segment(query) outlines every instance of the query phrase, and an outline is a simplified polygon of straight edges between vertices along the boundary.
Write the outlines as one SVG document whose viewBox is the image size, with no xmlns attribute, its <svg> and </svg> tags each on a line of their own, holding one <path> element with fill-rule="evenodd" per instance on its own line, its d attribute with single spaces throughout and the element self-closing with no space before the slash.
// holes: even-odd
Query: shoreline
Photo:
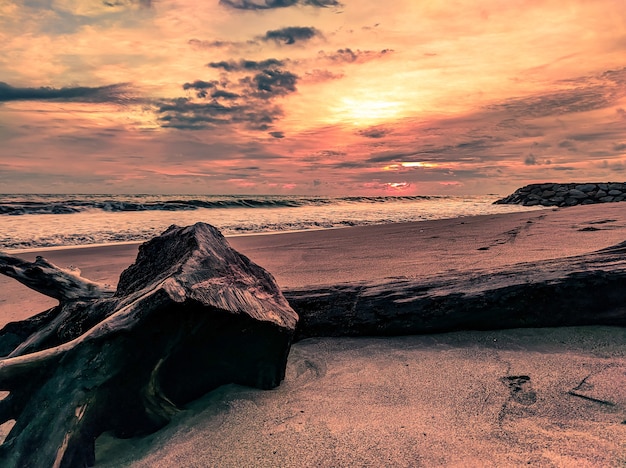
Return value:
<svg viewBox="0 0 626 468">
<path fill-rule="evenodd" d="M 141 241 L 128 241 L 105 243 L 86 244 L 76 245 L 41 247 L 37 247 L 22 249 L 6 249 L 2 251 L 8 254 L 17 256 L 29 254 L 43 254 L 48 252 L 96 248 L 103 247 L 112 247 L 140 245 L 148 240 Z M 342 229 L 349 228 L 353 226 L 341 226 L 343 227 L 317 228 L 295 230 L 275 231 L 235 234 L 224 234 L 224 238 L 250 237 L 285 234 L 307 232 L 313 232 L 329 230 Z"/>
<path fill-rule="evenodd" d="M 626 212 L 619 203 L 533 211 L 483 215 L 422 221 L 260 235 L 245 235 L 226 238 L 233 247 L 270 272 L 282 289 L 311 285 L 334 284 L 398 277 L 428 277 L 448 271 L 487 270 L 523 262 L 531 262 L 583 254 L 611 246 L 626 240 Z M 32 262 L 38 254 L 61 267 L 77 267 L 85 278 L 115 286 L 122 271 L 133 263 L 140 243 L 121 244 L 31 251 L 15 255 Z M 34 292 L 8 277 L 0 276 L 0 327 L 10 321 L 21 320 L 55 305 L 56 301 Z"/>
<path fill-rule="evenodd" d="M 283 466 L 287 467 L 340 466 L 517 466 L 529 463 L 540 466 L 621 466 L 626 460 L 626 328 L 590 326 L 457 332 L 384 338 L 311 338 L 293 344 L 285 380 L 277 389 L 266 391 L 231 385 L 222 386 L 188 405 L 163 429 L 148 436 L 121 441 L 105 433 L 97 441 L 96 466 L 166 467 L 171 466 Z M 232 246 L 274 275 L 282 289 L 319 284 L 334 284 L 393 277 L 427 278 L 451 272 L 494 271 L 509 265 L 585 254 L 626 241 L 626 211 L 613 204 L 380 225 L 227 238 Z M 39 253 L 60 267 L 77 266 L 85 278 L 115 285 L 120 273 L 134 261 L 140 243 L 31 252 L 17 255 L 30 261 Z M 44 311 L 57 303 L 27 288 L 10 278 L 0 275 L 0 326 Z M 8 430 L 8 424 L 0 428 L 0 440 Z"/>
</svg>

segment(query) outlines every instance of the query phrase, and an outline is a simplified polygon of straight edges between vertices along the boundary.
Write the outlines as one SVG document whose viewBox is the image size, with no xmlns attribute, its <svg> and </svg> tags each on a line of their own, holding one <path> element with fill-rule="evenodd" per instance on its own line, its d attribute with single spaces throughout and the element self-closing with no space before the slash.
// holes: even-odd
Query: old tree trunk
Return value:
<svg viewBox="0 0 626 468">
<path fill-rule="evenodd" d="M 123 437 L 151 432 L 166 424 L 181 405 L 222 384 L 231 382 L 271 389 L 282 381 L 291 340 L 315 336 L 393 335 L 457 330 L 600 324 L 626 326 L 626 243 L 583 256 L 512 265 L 497 271 L 456 272 L 424 280 L 412 278 L 389 278 L 374 282 L 307 287 L 280 292 L 271 275 L 230 248 L 220 233 L 209 225 L 199 224 L 186 228 L 174 227 L 142 246 L 135 264 L 122 273 L 116 292 L 39 259 L 33 263 L 0 254 L 0 272 L 60 301 L 60 305 L 28 320 L 9 324 L 0 333 L 0 388 L 11 392 L 0 404 L 0 423 L 14 418 L 17 422 L 0 450 L 0 466 L 86 466 L 94 462 L 94 439 L 108 429 Z"/>
<path fill-rule="evenodd" d="M 0 388 L 11 393 L 0 404 L 0 423 L 13 419 L 17 421 L 0 450 L 0 467 L 88 466 L 94 463 L 94 440 L 102 432 L 110 430 L 123 437 L 152 432 L 168 422 L 179 406 L 224 383 L 237 383 L 272 389 L 282 381 L 297 316 L 282 295 L 271 275 L 232 249 L 216 229 L 204 223 L 186 228 L 172 227 L 160 236 L 141 246 L 136 262 L 123 272 L 115 292 L 81 278 L 71 271 L 60 269 L 40 258 L 33 264 L 7 256 L 0 256 L 0 271 L 43 293 L 61 300 L 59 305 L 26 321 L 8 324 L 0 333 Z"/>
</svg>

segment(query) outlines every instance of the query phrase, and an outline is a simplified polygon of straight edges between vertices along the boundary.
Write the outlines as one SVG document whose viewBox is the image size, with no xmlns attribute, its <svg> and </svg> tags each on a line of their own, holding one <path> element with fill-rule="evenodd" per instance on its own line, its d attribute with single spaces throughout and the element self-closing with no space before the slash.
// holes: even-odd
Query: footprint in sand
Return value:
<svg viewBox="0 0 626 468">
<path fill-rule="evenodd" d="M 525 375 L 520 375 L 518 376 L 506 376 L 501 378 L 501 380 L 510 390 L 512 399 L 517 402 L 524 405 L 531 405 L 537 402 L 537 396 L 535 391 L 533 390 L 530 377 Z"/>
</svg>

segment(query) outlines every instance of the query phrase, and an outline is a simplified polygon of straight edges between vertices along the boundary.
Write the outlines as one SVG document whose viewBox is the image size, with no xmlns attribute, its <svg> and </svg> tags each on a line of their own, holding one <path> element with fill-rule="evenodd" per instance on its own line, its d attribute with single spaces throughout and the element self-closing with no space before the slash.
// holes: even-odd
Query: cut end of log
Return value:
<svg viewBox="0 0 626 468">
<path fill-rule="evenodd" d="M 167 280 L 163 286 L 174 301 L 180 302 L 189 299 L 237 314 L 244 313 L 258 320 L 274 322 L 278 325 L 295 329 L 298 320 L 298 316 L 281 294 L 279 287 L 271 274 L 232 248 L 219 230 L 206 223 L 197 223 L 188 227 L 171 226 L 161 235 L 141 245 L 136 261 L 121 274 L 115 296 L 127 296 L 142 290 L 152 284 Z"/>
</svg>

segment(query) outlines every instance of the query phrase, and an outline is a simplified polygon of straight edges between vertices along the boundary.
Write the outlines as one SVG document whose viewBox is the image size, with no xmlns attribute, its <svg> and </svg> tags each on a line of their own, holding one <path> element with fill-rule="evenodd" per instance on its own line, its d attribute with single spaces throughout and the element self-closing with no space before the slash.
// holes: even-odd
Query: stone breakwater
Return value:
<svg viewBox="0 0 626 468">
<path fill-rule="evenodd" d="M 570 206 L 600 203 L 617 202 L 626 200 L 626 183 L 612 183 L 569 183 L 565 184 L 553 183 L 531 184 L 518 189 L 512 194 L 495 202 L 497 204 L 520 204 L 526 206 Z"/>
</svg>

